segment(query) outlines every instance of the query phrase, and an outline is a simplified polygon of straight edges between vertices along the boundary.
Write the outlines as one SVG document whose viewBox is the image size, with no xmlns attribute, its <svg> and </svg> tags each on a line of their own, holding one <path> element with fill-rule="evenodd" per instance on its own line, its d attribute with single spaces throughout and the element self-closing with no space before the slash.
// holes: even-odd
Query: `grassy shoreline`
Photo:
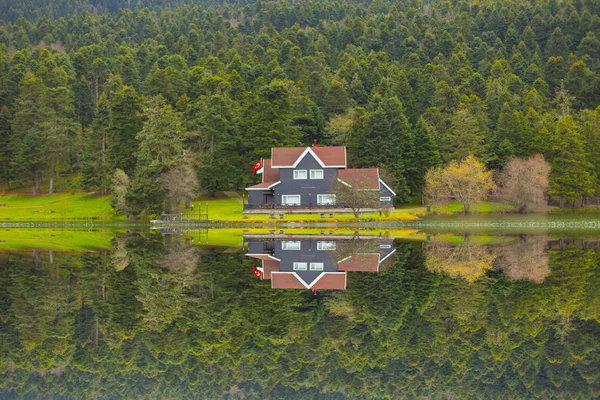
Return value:
<svg viewBox="0 0 600 400">
<path fill-rule="evenodd" d="M 0 222 L 96 221 L 126 221 L 127 217 L 115 214 L 110 204 L 110 195 L 102 196 L 96 193 L 88 193 L 80 191 L 73 191 L 66 193 L 33 196 L 22 194 L 0 194 Z M 287 214 L 281 219 L 273 219 L 267 214 L 244 215 L 242 198 L 234 195 L 227 197 L 200 199 L 192 202 L 194 208 L 182 212 L 189 215 L 200 212 L 205 213 L 208 205 L 209 222 L 222 223 L 278 225 L 282 223 L 337 223 L 360 222 L 402 222 L 418 220 L 428 214 L 425 206 L 400 205 L 393 212 L 380 214 L 378 212 L 361 214 L 357 221 L 352 214 L 334 214 L 332 218 L 327 214 L 322 218 L 320 213 L 308 214 Z M 482 214 L 506 212 L 510 212 L 512 208 L 505 204 L 489 202 L 482 202 L 476 206 L 475 210 Z M 453 203 L 433 209 L 433 215 L 448 215 L 461 213 L 463 207 L 457 203 Z"/>
<path fill-rule="evenodd" d="M 125 216 L 116 215 L 110 204 L 111 196 L 101 196 L 95 193 L 88 193 L 77 191 L 73 191 L 69 193 L 61 193 L 50 195 L 41 195 L 35 196 L 20 194 L 6 194 L 0 195 L 0 221 L 70 221 L 74 220 L 81 221 L 89 220 L 118 221 L 126 220 Z"/>
</svg>

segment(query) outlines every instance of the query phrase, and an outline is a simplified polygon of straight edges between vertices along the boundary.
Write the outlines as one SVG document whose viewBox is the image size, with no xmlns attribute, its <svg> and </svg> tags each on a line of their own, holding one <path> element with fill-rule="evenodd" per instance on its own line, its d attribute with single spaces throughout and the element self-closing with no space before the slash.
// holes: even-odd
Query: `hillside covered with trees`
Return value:
<svg viewBox="0 0 600 400">
<path fill-rule="evenodd" d="M 179 189 L 164 186 L 164 175 L 181 182 L 196 182 L 202 191 L 237 190 L 258 179 L 249 170 L 260 157 L 269 157 L 271 147 L 309 145 L 315 139 L 322 144 L 347 145 L 352 167 L 384 167 L 393 178 L 400 202 L 421 195 L 428 168 L 473 154 L 496 172 L 511 158 L 542 154 L 552 167 L 549 192 L 571 204 L 596 198 L 600 190 L 600 1 L 577 1 L 386 1 L 322 0 L 234 2 L 218 1 L 151 1 L 120 9 L 121 2 L 82 1 L 2 2 L 0 34 L 0 184 L 7 187 L 27 186 L 38 191 L 41 183 L 65 174 L 80 174 L 83 189 L 108 191 L 117 168 L 127 175 L 126 213 L 155 213 L 163 210 L 165 197 Z"/>
</svg>

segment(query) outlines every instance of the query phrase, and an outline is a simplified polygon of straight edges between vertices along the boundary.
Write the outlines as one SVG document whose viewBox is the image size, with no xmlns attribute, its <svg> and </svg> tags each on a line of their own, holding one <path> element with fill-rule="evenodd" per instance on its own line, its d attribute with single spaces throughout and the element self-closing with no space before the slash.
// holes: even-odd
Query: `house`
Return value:
<svg viewBox="0 0 600 400">
<path fill-rule="evenodd" d="M 393 207 L 395 194 L 391 188 L 379 177 L 379 168 L 371 168 L 353 169 L 347 168 L 346 148 L 342 146 L 324 147 L 311 147 L 272 148 L 270 159 L 264 159 L 262 163 L 263 171 L 261 183 L 253 186 L 247 187 L 248 199 L 245 209 L 284 208 L 290 207 L 305 208 L 319 208 L 344 207 L 336 202 L 335 186 L 334 182 L 338 180 L 350 187 L 355 187 L 360 190 L 371 190 L 379 192 L 379 208 L 386 208 Z"/>
<path fill-rule="evenodd" d="M 273 238 L 266 235 L 251 235 L 243 238 L 249 247 L 246 256 L 261 260 L 261 265 L 254 270 L 255 274 L 261 279 L 271 280 L 271 288 L 278 289 L 342 290 L 347 288 L 347 272 L 379 272 L 381 264 L 394 253 L 393 238 L 377 239 L 350 239 L 339 236 L 332 236 L 328 235 L 308 237 L 304 236 L 287 236 L 283 238 Z"/>
</svg>

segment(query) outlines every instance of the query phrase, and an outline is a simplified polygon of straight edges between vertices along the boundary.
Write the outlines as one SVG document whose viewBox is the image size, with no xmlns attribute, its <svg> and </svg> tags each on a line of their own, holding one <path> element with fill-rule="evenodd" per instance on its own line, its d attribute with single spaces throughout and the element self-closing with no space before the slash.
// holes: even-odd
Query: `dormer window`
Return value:
<svg viewBox="0 0 600 400">
<path fill-rule="evenodd" d="M 310 179 L 323 179 L 324 176 L 322 168 L 317 170 L 310 170 Z"/>
<path fill-rule="evenodd" d="M 296 180 L 307 179 L 307 170 L 294 170 L 294 179 Z"/>
</svg>

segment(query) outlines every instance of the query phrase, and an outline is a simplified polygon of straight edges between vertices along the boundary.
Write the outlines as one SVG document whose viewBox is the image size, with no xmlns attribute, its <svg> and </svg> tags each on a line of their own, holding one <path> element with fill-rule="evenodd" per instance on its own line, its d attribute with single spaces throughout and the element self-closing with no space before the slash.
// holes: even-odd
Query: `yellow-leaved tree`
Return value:
<svg viewBox="0 0 600 400">
<path fill-rule="evenodd" d="M 448 203 L 455 200 L 461 203 L 465 214 L 470 213 L 473 205 L 477 202 L 484 200 L 497 188 L 492 177 L 492 172 L 487 170 L 484 164 L 478 160 L 475 156 L 470 155 L 460 162 L 453 160 L 447 167 L 436 167 L 429 170 L 426 176 L 425 195 L 432 204 L 439 205 Z"/>
<path fill-rule="evenodd" d="M 496 257 L 485 245 L 474 243 L 469 236 L 465 236 L 461 243 L 454 244 L 445 242 L 441 240 L 435 240 L 427 244 L 425 255 L 425 264 L 430 271 L 444 273 L 453 278 L 462 278 L 471 284 L 481 277 L 488 271 L 493 269 L 493 264 Z"/>
</svg>

